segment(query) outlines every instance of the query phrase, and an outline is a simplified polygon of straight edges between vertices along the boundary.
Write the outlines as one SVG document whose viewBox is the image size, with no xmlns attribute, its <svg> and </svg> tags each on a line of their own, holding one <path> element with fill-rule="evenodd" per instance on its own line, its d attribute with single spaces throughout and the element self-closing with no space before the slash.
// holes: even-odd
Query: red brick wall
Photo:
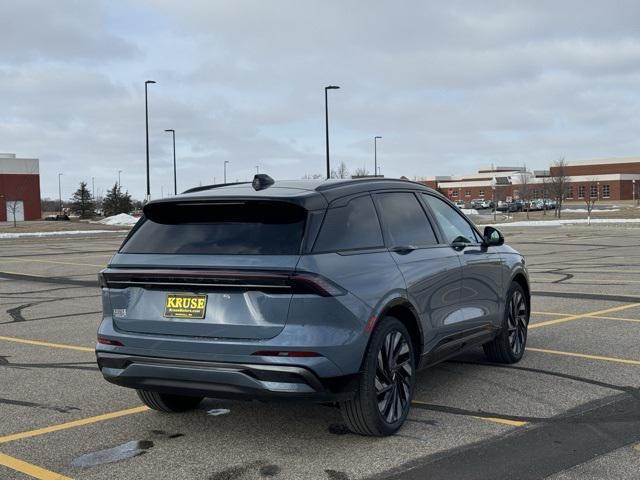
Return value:
<svg viewBox="0 0 640 480">
<path fill-rule="evenodd" d="M 636 174 L 640 174 L 640 162 L 636 162 L 634 163 L 605 164 L 583 165 L 574 165 L 565 167 L 565 174 L 571 176 L 585 175 L 592 176 L 621 173 Z M 552 166 L 550 168 L 550 176 L 557 175 L 557 168 Z"/>
<path fill-rule="evenodd" d="M 599 199 L 604 201 L 613 200 L 632 200 L 632 180 L 626 180 L 624 181 L 600 181 L 599 190 Z M 567 185 L 573 188 L 573 193 L 571 197 L 568 193 L 566 198 L 571 201 L 583 201 L 585 198 L 579 198 L 579 187 L 584 185 L 585 191 L 585 197 L 589 197 L 590 182 L 572 182 Z M 604 196 L 606 184 L 609 186 L 609 194 L 608 198 Z M 638 192 L 638 186 L 636 186 Z"/>
<path fill-rule="evenodd" d="M 41 205 L 40 192 L 39 175 L 35 174 L 0 174 L 0 221 L 6 221 L 6 201 L 15 200 L 22 200 L 24 203 L 24 210 L 25 220 L 35 220 L 41 218 Z"/>
<path fill-rule="evenodd" d="M 487 200 L 493 200 L 493 193 L 490 186 L 478 187 L 446 188 L 440 188 L 441 192 L 452 200 L 454 201 L 461 200 L 468 202 L 474 199 L 483 198 Z M 510 185 L 496 186 L 496 201 L 505 201 L 507 196 L 513 196 L 513 187 Z M 454 196 L 454 191 L 457 191 L 458 195 Z M 482 190 L 484 192 L 484 196 L 480 194 Z"/>
</svg>

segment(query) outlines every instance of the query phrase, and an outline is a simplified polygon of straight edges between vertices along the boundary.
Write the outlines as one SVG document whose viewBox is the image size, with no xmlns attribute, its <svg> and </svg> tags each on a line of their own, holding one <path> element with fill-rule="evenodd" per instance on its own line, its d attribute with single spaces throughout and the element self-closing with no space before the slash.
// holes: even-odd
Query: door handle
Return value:
<svg viewBox="0 0 640 480">
<path fill-rule="evenodd" d="M 412 245 L 406 245 L 402 246 L 399 246 L 391 247 L 390 250 L 391 251 L 402 255 L 407 254 L 417 249 L 417 247 Z"/>
</svg>

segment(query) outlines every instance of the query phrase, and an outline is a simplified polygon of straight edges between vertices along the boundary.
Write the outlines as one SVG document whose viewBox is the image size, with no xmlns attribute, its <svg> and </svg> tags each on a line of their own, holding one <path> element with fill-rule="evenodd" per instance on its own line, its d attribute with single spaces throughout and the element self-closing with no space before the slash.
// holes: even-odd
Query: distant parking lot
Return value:
<svg viewBox="0 0 640 480">
<path fill-rule="evenodd" d="M 507 241 L 527 256 L 533 294 L 528 350 L 522 362 L 512 366 L 488 364 L 480 350 L 420 373 L 413 409 L 406 426 L 390 438 L 366 438 L 347 433 L 337 409 L 328 406 L 296 403 L 263 403 L 207 399 L 197 411 L 169 417 L 142 407 L 134 392 L 105 383 L 95 365 L 93 349 L 101 308 L 95 277 L 124 238 L 122 232 L 26 239 L 0 239 L 0 479 L 53 478 L 301 479 L 339 480 L 373 478 L 531 479 L 548 477 L 555 480 L 594 478 L 637 479 L 640 465 L 640 229 L 613 226 L 504 228 Z"/>
</svg>

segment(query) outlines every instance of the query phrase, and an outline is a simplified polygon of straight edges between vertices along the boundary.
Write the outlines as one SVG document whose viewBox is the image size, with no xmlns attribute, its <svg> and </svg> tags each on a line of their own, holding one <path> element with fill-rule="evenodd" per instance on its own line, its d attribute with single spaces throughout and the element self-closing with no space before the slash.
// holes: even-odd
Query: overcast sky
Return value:
<svg viewBox="0 0 640 480">
<path fill-rule="evenodd" d="M 141 199 L 145 191 L 144 79 L 156 80 L 149 90 L 151 180 L 152 197 L 173 190 L 171 140 L 166 128 L 177 130 L 178 190 L 223 179 L 223 161 L 228 159 L 228 181 L 251 179 L 256 167 L 279 180 L 324 172 L 324 85 L 335 84 L 342 88 L 330 92 L 331 157 L 334 164 L 343 160 L 351 171 L 362 166 L 373 172 L 373 136 L 380 135 L 378 160 L 384 175 L 413 177 L 469 173 L 488 163 L 543 168 L 559 157 L 578 159 L 640 155 L 640 1 L 458 1 L 420 2 L 232 0 L 114 2 L 2 0 L 0 7 L 0 151 L 40 158 L 42 197 L 57 197 L 57 172 L 63 172 L 63 197 L 69 197 L 80 181 L 95 177 L 96 193 L 112 187 L 122 169 L 122 186 Z"/>
</svg>

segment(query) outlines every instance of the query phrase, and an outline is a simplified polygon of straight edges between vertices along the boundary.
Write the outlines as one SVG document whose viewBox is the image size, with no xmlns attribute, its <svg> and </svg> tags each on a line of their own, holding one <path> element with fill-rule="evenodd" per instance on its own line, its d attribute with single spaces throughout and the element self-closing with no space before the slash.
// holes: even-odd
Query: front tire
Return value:
<svg viewBox="0 0 640 480">
<path fill-rule="evenodd" d="M 505 307 L 505 311 L 502 330 L 495 339 L 483 346 L 485 354 L 492 362 L 509 364 L 518 362 L 522 357 L 525 351 L 530 310 L 529 302 L 522 286 L 518 282 L 513 282 L 508 292 Z"/>
<path fill-rule="evenodd" d="M 340 403 L 340 409 L 347 427 L 354 433 L 371 436 L 386 436 L 395 433 L 403 424 L 409 412 L 414 389 L 415 375 L 415 357 L 411 338 L 405 326 L 395 317 L 388 316 L 381 319 L 373 334 L 363 362 L 363 369 L 359 381 L 359 386 L 354 398 Z"/>
<path fill-rule="evenodd" d="M 145 405 L 152 409 L 167 413 L 176 413 L 183 412 L 194 409 L 200 404 L 203 399 L 203 397 L 177 395 L 165 394 L 157 392 L 138 389 L 137 392 L 138 396 Z"/>
</svg>

